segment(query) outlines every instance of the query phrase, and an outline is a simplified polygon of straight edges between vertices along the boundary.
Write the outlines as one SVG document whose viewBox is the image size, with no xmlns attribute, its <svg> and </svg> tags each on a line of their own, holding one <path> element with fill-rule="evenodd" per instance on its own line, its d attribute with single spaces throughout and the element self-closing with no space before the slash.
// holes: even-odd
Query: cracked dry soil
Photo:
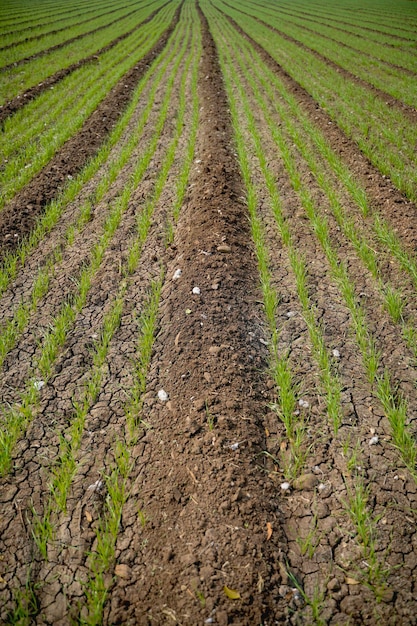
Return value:
<svg viewBox="0 0 417 626">
<path fill-rule="evenodd" d="M 307 392 L 312 448 L 305 470 L 306 479 L 287 494 L 279 488 L 283 477 L 274 459 L 285 444 L 285 433 L 277 415 L 268 408 L 277 398 L 268 373 L 268 333 L 263 311 L 257 268 L 227 102 L 215 46 L 204 12 L 200 12 L 203 46 L 198 83 L 200 113 L 194 164 L 172 246 L 164 250 L 162 222 L 173 195 L 164 191 L 139 268 L 127 297 L 128 307 L 113 342 L 102 392 L 86 418 L 88 433 L 80 453 L 80 474 L 70 499 L 68 515 L 59 520 L 58 539 L 47 563 L 41 561 L 31 536 L 28 513 L 30 506 L 41 507 L 46 487 L 42 464 L 58 451 L 58 434 L 68 419 L 73 391 L 90 361 L 88 342 L 120 280 L 118 265 L 125 252 L 135 209 L 144 200 L 153 174 L 139 188 L 103 271 L 97 278 L 88 303 L 58 363 L 55 376 L 42 393 L 41 410 L 17 448 L 14 472 L 0 480 L 0 543 L 1 549 L 0 620 L 10 624 L 11 589 L 25 586 L 28 576 L 37 592 L 33 624 L 70 624 L 82 599 L 86 557 L 94 542 L 94 509 L 100 510 L 100 494 L 90 495 L 88 486 L 96 483 L 115 434 L 123 429 L 123 390 L 133 374 L 126 374 L 137 344 L 135 317 L 143 304 L 150 282 L 158 276 L 161 259 L 166 268 L 159 311 L 158 326 L 141 417 L 147 425 L 134 448 L 129 490 L 116 547 L 116 567 L 104 613 L 104 624 L 190 625 L 353 624 L 417 624 L 417 540 L 416 531 L 417 487 L 390 444 L 386 419 L 375 404 L 348 330 L 349 312 L 337 302 L 326 263 L 309 232 L 266 132 L 264 140 L 297 240 L 310 265 L 317 306 L 326 325 L 326 340 L 343 352 L 343 430 L 364 445 L 363 469 L 372 485 L 370 504 L 381 515 L 377 549 L 391 569 L 383 596 L 378 599 L 350 573 L 361 558 L 343 507 L 349 468 L 330 432 L 325 431 L 321 398 Z M 273 228 L 265 197 L 260 204 L 276 285 L 282 296 L 276 316 L 281 322 L 280 348 L 288 351 L 310 390 L 317 375 L 309 354 L 307 333 L 287 258 Z M 296 84 L 289 87 L 326 132 L 328 139 L 364 178 L 371 196 L 387 214 L 391 206 L 402 220 L 404 241 L 415 241 L 415 206 L 409 206 L 367 162 L 360 168 L 361 153 L 333 126 L 329 128 L 325 115 Z M 371 305 L 369 311 L 391 365 L 399 358 L 401 385 L 415 390 L 415 372 L 395 351 L 399 339 Z M 31 332 L 9 357 L 10 376 L 2 391 L 14 401 L 13 378 L 36 351 L 36 333 Z M 321 622 L 317 622 L 303 593 L 312 598 L 316 590 L 322 594 Z M 50 309 L 64 297 L 65 279 L 58 276 Z M 316 529 L 314 554 L 303 552 L 300 541 Z M 86 253 L 75 247 L 63 270 L 79 265 Z M 382 434 L 377 451 L 367 445 L 371 427 Z M 372 287 L 352 260 L 353 271 L 373 298 Z M 229 599 L 223 586 L 239 591 L 240 599 Z M 158 390 L 165 389 L 169 401 L 159 402 Z M 163 157 L 156 155 L 153 163 L 156 170 Z M 167 188 L 175 185 L 175 167 Z M 169 142 L 169 127 L 160 142 Z M 171 104 L 174 116 L 178 93 Z M 138 506 L 147 520 L 138 517 Z M 179 268 L 180 279 L 172 280 Z"/>
</svg>

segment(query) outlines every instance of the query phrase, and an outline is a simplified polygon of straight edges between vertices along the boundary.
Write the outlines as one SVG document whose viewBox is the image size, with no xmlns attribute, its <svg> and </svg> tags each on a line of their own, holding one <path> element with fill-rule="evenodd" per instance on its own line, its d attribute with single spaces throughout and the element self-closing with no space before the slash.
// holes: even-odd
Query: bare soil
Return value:
<svg viewBox="0 0 417 626">
<path fill-rule="evenodd" d="M 0 622 L 12 623 L 13 591 L 30 585 L 34 592 L 31 623 L 64 626 L 79 618 L 89 566 L 88 552 L 95 549 L 95 531 L 106 494 L 93 487 L 112 465 L 114 442 L 124 431 L 126 393 L 133 381 L 139 318 L 153 281 L 165 270 L 158 322 L 141 418 L 145 425 L 134 448 L 129 493 L 116 546 L 116 569 L 108 575 L 110 593 L 104 616 L 104 624 L 143 625 L 231 625 L 314 624 L 314 616 L 303 595 L 323 594 L 321 618 L 326 625 L 417 625 L 417 487 L 392 444 L 389 425 L 366 378 L 352 334 L 349 311 L 343 305 L 326 260 L 308 224 L 260 112 L 255 114 L 262 131 L 262 144 L 278 185 L 294 240 L 308 263 L 309 292 L 325 331 L 326 345 L 341 353 L 343 423 L 336 440 L 327 422 L 324 400 L 317 391 L 318 376 L 287 253 L 277 233 L 258 164 L 252 159 L 259 194 L 259 212 L 266 235 L 274 284 L 281 296 L 277 313 L 282 353 L 288 352 L 307 403 L 308 435 L 311 447 L 302 480 L 296 488 L 282 490 L 283 475 L 277 462 L 288 444 L 279 416 L 269 408 L 277 397 L 268 370 L 268 337 L 243 187 L 234 145 L 229 109 L 215 45 L 204 13 L 199 11 L 204 44 L 198 79 L 200 114 L 195 155 L 187 193 L 171 247 L 165 248 L 165 228 L 185 153 L 192 118 L 190 80 L 184 131 L 169 179 L 153 215 L 150 233 L 126 294 L 121 325 L 111 342 L 101 393 L 89 412 L 79 457 L 79 469 L 69 497 L 67 514 L 54 518 L 58 534 L 44 562 L 31 535 L 32 511 L 43 512 L 51 465 L 72 420 L 74 399 L 81 391 L 90 371 L 94 341 L 122 279 L 120 268 L 134 235 L 136 218 L 150 196 L 173 133 L 179 100 L 179 84 L 171 97 L 169 115 L 150 166 L 136 190 L 57 363 L 52 378 L 42 391 L 39 411 L 15 449 L 13 472 L 0 480 Z M 39 354 L 39 342 L 63 302 L 67 300 L 101 230 L 110 205 L 132 173 L 134 165 L 151 138 L 158 116 L 154 109 L 137 150 L 75 243 L 67 248 L 47 295 L 6 362 L 0 388 L 3 402 L 15 404 Z M 159 54 L 179 18 L 180 14 L 151 54 L 126 77 L 80 133 L 1 216 L 0 234 L 25 236 L 48 201 L 57 194 L 67 175 L 76 173 L 101 144 L 149 62 Z M 395 228 L 410 252 L 417 243 L 416 209 L 361 154 L 303 89 L 293 81 L 261 47 L 251 40 L 267 64 L 283 81 L 367 191 L 373 205 Z M 332 239 L 348 265 L 381 352 L 382 363 L 393 371 L 398 388 L 408 397 L 412 417 L 417 410 L 415 361 L 382 306 L 378 291 L 330 215 L 325 198 L 300 157 L 298 165 L 323 213 L 329 216 Z M 370 506 L 378 521 L 378 553 L 389 570 L 388 583 L 379 599 L 355 578 L 364 565 L 345 505 L 351 475 L 339 441 L 343 439 L 359 444 L 363 476 L 370 488 Z M 100 179 L 98 174 L 78 197 L 2 298 L 0 308 L 3 320 L 29 292 L 31 276 L 61 240 L 63 229 Z M 413 287 L 404 280 L 397 265 L 386 259 L 384 275 L 411 295 Z M 377 249 L 371 225 L 350 209 Z M 312 555 L 301 548 L 311 530 L 316 531 Z M 146 89 L 139 102 L 136 118 L 146 105 Z M 368 446 L 373 431 L 380 435 L 377 446 Z M 224 587 L 239 592 L 240 599 L 229 598 Z M 154 100 L 160 104 L 165 89 L 161 85 Z M 157 398 L 161 388 L 169 395 L 166 403 Z M 415 302 L 406 313 L 416 321 Z"/>
</svg>

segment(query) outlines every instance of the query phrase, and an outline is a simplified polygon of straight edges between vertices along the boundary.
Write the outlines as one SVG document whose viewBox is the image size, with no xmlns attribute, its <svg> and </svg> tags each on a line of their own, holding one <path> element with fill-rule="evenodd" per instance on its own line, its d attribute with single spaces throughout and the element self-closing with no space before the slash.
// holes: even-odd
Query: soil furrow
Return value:
<svg viewBox="0 0 417 626">
<path fill-rule="evenodd" d="M 120 36 L 102 48 L 87 57 L 60 70 L 51 76 L 48 77 L 41 83 L 32 87 L 3 105 L 0 111 L 0 125 L 9 117 L 25 106 L 29 102 L 51 87 L 59 82 L 64 78 L 77 69 L 86 65 L 91 62 L 98 61 L 100 56 L 115 46 L 137 30 L 153 19 L 166 5 L 162 5 L 142 22 L 129 31 Z M 65 45 L 70 42 L 66 41 Z M 63 43 L 60 47 L 64 47 Z M 8 68 L 0 68 L 3 70 Z M 40 55 L 35 55 L 33 58 Z"/>
<path fill-rule="evenodd" d="M 258 369 L 264 367 L 265 351 L 258 339 L 263 339 L 262 312 L 257 303 L 256 265 L 248 242 L 250 237 L 242 195 L 243 190 L 233 149 L 229 115 L 215 49 L 205 18 L 202 17 L 204 51 L 200 69 L 199 98 L 202 105 L 196 152 L 188 199 L 179 222 L 173 257 L 168 266 L 167 279 L 162 292 L 161 328 L 156 340 L 143 419 L 153 427 L 140 442 L 141 458 L 136 461 L 134 476 L 143 511 L 148 521 L 142 530 L 135 520 L 121 543 L 121 563 L 128 559 L 132 574 L 128 581 L 120 581 L 109 617 L 109 623 L 164 624 L 168 614 L 180 622 L 199 624 L 211 617 L 220 625 L 244 618 L 249 623 L 258 623 L 263 617 L 277 615 L 283 608 L 275 586 L 281 579 L 278 566 L 283 540 L 280 528 L 280 516 L 270 483 L 262 474 L 263 426 L 265 399 Z M 240 590 L 242 600 L 233 604 L 224 593 L 223 586 Z M 138 532 L 143 539 L 141 552 L 135 555 L 129 545 Z M 155 395 L 162 386 L 169 394 L 168 404 L 159 404 Z M 274 529 L 270 542 L 266 540 L 267 522 Z M 172 346 L 175 356 L 169 360 L 166 346 Z M 183 272 L 178 280 L 172 279 L 177 268 Z M 193 287 L 200 287 L 200 294 L 192 294 Z M 132 600 L 132 590 L 137 589 L 137 600 Z"/>
<path fill-rule="evenodd" d="M 46 167 L 4 208 L 0 215 L 0 239 L 3 243 L 0 254 L 15 249 L 21 239 L 30 233 L 38 216 L 42 213 L 46 204 L 58 196 L 70 176 L 75 176 L 98 151 L 103 144 L 111 129 L 129 102 L 138 82 L 149 66 L 158 56 L 167 43 L 179 20 L 182 4 L 177 9 L 171 24 L 154 47 L 124 76 L 97 108 L 84 124 L 80 132 L 67 141 Z M 107 121 L 103 125 L 103 117 Z"/>
</svg>

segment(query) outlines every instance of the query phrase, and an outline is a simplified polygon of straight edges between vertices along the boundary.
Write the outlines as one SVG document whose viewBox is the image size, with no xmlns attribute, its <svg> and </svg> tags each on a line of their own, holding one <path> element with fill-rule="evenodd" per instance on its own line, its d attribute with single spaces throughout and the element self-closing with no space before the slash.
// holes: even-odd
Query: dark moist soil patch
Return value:
<svg viewBox="0 0 417 626">
<path fill-rule="evenodd" d="M 9 117 L 25 106 L 29 102 L 76 70 L 91 62 L 97 61 L 101 55 L 114 47 L 121 41 L 125 39 L 136 30 L 152 20 L 158 12 L 162 10 L 166 4 L 151 13 L 143 22 L 142 22 L 126 33 L 120 36 L 93 54 L 75 63 L 74 63 L 50 76 L 40 83 L 32 87 L 22 94 L 14 98 L 2 106 L 0 110 L 0 126 Z M 27 59 L 23 59 L 18 65 L 63 47 L 76 40 L 102 29 L 101 28 L 76 37 L 33 56 Z M 0 69 L 4 72 L 7 66 Z"/>
<path fill-rule="evenodd" d="M 180 220 L 162 295 L 160 328 L 155 345 L 143 417 L 152 427 L 136 446 L 133 490 L 147 519 L 144 529 L 136 518 L 129 530 L 130 546 L 119 551 L 118 562 L 130 566 L 130 581 L 116 580 L 106 618 L 107 623 L 142 624 L 166 624 L 169 616 L 180 623 L 198 625 L 211 618 L 218 624 L 256 624 L 286 615 L 287 600 L 279 596 L 285 549 L 277 492 L 264 470 L 264 416 L 268 398 L 263 394 L 266 387 L 262 374 L 266 366 L 266 350 L 263 344 L 263 315 L 257 283 L 257 270 L 251 240 L 242 186 L 233 148 L 229 112 L 216 51 L 205 17 L 201 14 L 203 33 L 203 56 L 199 74 L 200 124 L 197 138 L 196 159 L 187 201 Z M 224 585 L 241 593 L 238 601 L 226 597 Z M 169 394 L 168 403 L 158 402 L 157 391 L 163 389 Z M 193 287 L 200 287 L 201 294 L 192 294 Z M 179 268 L 182 276 L 172 279 Z M 268 523 L 273 533 L 268 540 Z M 126 545 L 127 534 L 120 541 Z"/>
<path fill-rule="evenodd" d="M 75 177 L 91 158 L 97 153 L 128 104 L 139 81 L 150 65 L 161 53 L 179 20 L 182 4 L 178 8 L 170 25 L 153 48 L 124 76 L 86 121 L 80 131 L 73 137 L 69 139 L 43 170 L 13 198 L 0 214 L 0 256 L 17 248 L 21 240 L 30 234 L 38 217 L 48 203 L 59 196 L 68 181 L 68 176 Z"/>
</svg>

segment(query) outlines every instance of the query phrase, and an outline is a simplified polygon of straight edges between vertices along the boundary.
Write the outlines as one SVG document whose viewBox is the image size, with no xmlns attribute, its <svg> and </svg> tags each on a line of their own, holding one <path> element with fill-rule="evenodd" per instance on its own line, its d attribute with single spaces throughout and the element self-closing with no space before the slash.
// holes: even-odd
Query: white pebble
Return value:
<svg viewBox="0 0 417 626">
<path fill-rule="evenodd" d="M 230 445 L 231 450 L 236 451 L 239 447 L 239 443 L 235 443 Z"/>
<path fill-rule="evenodd" d="M 290 312 L 287 312 L 286 316 L 289 318 L 294 317 L 296 314 L 296 312 L 292 311 L 288 311 Z"/>
<path fill-rule="evenodd" d="M 38 380 L 33 382 L 33 385 L 36 390 L 39 391 L 45 386 L 45 382 L 42 380 Z"/>
<path fill-rule="evenodd" d="M 309 406 L 309 405 L 308 401 L 307 401 L 303 399 L 299 399 L 299 403 L 298 401 L 299 406 L 303 407 L 304 408 L 308 408 Z"/>
<path fill-rule="evenodd" d="M 201 293 L 201 292 L 200 288 L 196 286 L 192 289 L 192 293 L 195 295 L 200 295 Z"/>
<path fill-rule="evenodd" d="M 97 480 L 96 482 L 88 487 L 87 490 L 94 491 L 100 491 L 101 488 L 103 484 L 101 480 Z"/>
<path fill-rule="evenodd" d="M 340 358 L 340 353 L 338 349 L 333 349 L 332 353 L 335 358 Z"/>
<path fill-rule="evenodd" d="M 286 491 L 288 491 L 289 490 L 291 486 L 290 487 L 290 483 L 286 482 L 285 482 L 280 485 L 281 489 L 281 490 Z"/>
<path fill-rule="evenodd" d="M 369 444 L 370 446 L 375 445 L 378 443 L 379 439 L 380 438 L 376 435 L 375 435 L 369 440 Z"/>
<path fill-rule="evenodd" d="M 179 279 L 180 278 L 182 274 L 182 270 L 181 269 L 177 269 L 174 273 L 172 279 L 175 280 Z"/>
<path fill-rule="evenodd" d="M 163 389 L 160 389 L 158 392 L 158 398 L 161 402 L 165 402 L 168 400 L 168 396 L 167 392 Z"/>
</svg>

